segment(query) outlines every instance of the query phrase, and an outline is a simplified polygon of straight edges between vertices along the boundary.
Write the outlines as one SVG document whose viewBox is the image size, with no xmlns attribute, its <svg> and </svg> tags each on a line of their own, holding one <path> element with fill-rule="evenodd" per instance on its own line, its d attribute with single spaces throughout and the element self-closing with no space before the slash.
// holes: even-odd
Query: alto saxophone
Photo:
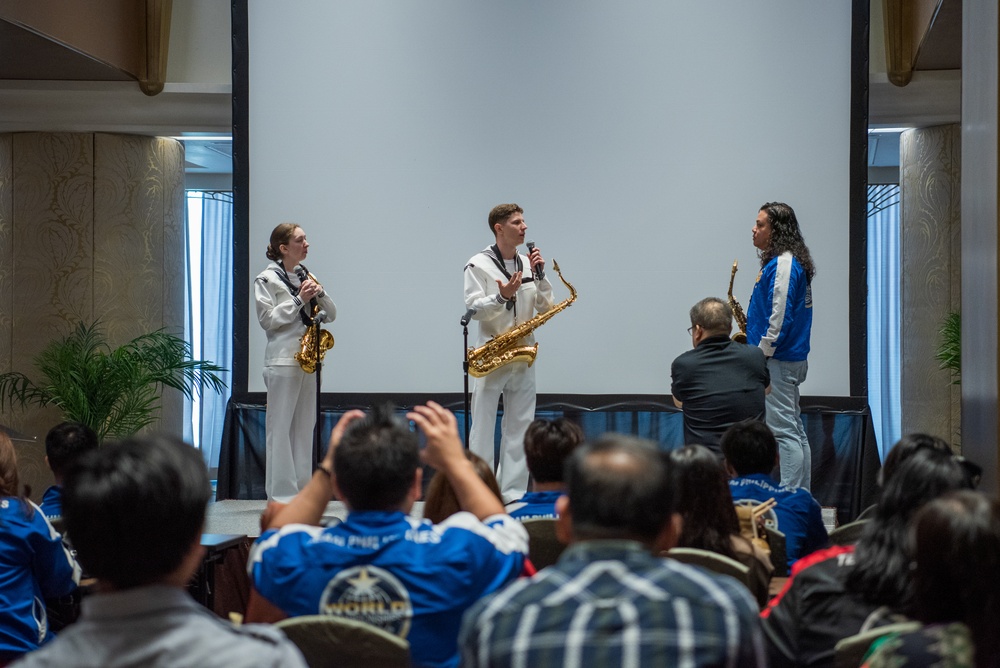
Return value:
<svg viewBox="0 0 1000 668">
<path fill-rule="evenodd" d="M 747 343 L 747 338 L 746 332 L 747 322 L 746 316 L 740 304 L 733 295 L 734 280 L 738 269 L 738 261 L 734 260 L 732 267 L 731 275 L 728 294 L 728 301 L 739 330 L 731 336 L 732 340 L 739 343 Z"/>
<path fill-rule="evenodd" d="M 322 362 L 325 357 L 326 351 L 332 348 L 335 343 L 333 335 L 328 331 L 321 328 L 319 323 L 315 319 L 320 310 L 318 304 L 313 306 L 311 314 L 314 323 L 307 327 L 306 331 L 300 339 L 300 352 L 294 354 L 294 358 L 305 373 L 310 374 L 315 372 L 318 362 Z M 308 276 L 319 285 L 316 279 L 310 272 Z M 319 336 L 318 355 L 316 340 Z M 319 291 L 323 291 L 322 286 Z"/>
<path fill-rule="evenodd" d="M 540 314 L 509 330 L 492 338 L 479 348 L 470 348 L 468 352 L 469 374 L 475 377 L 483 377 L 503 366 L 518 361 L 527 362 L 529 368 L 533 363 L 537 353 L 538 344 L 524 345 L 523 338 L 570 305 L 577 299 L 577 290 L 563 278 L 557 262 L 553 259 L 553 267 L 560 279 L 570 292 L 570 297 L 544 313 Z"/>
</svg>

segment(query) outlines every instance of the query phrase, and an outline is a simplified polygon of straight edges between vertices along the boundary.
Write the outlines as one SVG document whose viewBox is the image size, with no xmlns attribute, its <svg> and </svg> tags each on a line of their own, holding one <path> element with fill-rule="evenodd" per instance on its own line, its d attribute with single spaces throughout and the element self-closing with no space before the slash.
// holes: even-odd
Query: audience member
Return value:
<svg viewBox="0 0 1000 668">
<path fill-rule="evenodd" d="M 60 537 L 37 507 L 21 494 L 15 449 L 6 432 L 0 431 L 0 666 L 52 640 L 46 613 L 45 599 L 65 596 L 76 589 L 80 576 L 80 570 L 76 562 L 62 544 Z"/>
<path fill-rule="evenodd" d="M 205 557 L 200 538 L 211 489 L 201 452 L 171 437 L 134 439 L 115 445 L 106 445 L 81 457 L 66 471 L 63 503 L 66 526 L 83 567 L 98 580 L 96 591 L 83 598 L 81 618 L 61 633 L 56 641 L 24 657 L 16 666 L 161 666 L 306 666 L 298 649 L 273 627 L 248 625 L 235 628 L 195 602 L 185 588 Z"/>
<path fill-rule="evenodd" d="M 536 419 L 529 425 L 524 438 L 524 448 L 529 472 L 531 476 L 531 490 L 520 499 L 508 505 L 507 509 L 511 516 L 520 520 L 556 517 L 555 505 L 556 501 L 565 491 L 564 477 L 565 461 L 573 451 L 584 439 L 583 431 L 579 426 L 566 418 L 562 417 L 555 420 Z"/>
<path fill-rule="evenodd" d="M 56 641 L 24 657 L 17 667 L 88 665 L 109 668 L 129 666 L 175 667 L 188 666 L 306 666 L 299 651 L 275 628 L 263 626 L 232 626 L 195 602 L 185 588 L 205 556 L 200 539 L 211 488 L 202 455 L 194 448 L 168 437 L 129 440 L 119 444 L 109 444 L 82 457 L 66 472 L 64 492 L 64 517 L 82 565 L 98 580 L 97 590 L 83 598 L 81 618 L 62 632 Z"/>
<path fill-rule="evenodd" d="M 894 473 L 896 468 L 916 451 L 928 448 L 951 454 L 953 450 L 947 442 L 938 437 L 922 433 L 911 433 L 903 436 L 888 452 L 878 474 L 878 484 L 881 492 Z M 971 488 L 977 487 L 982 474 L 982 467 L 958 455 L 956 459 L 964 469 Z M 867 520 L 873 515 L 877 504 L 864 510 L 861 515 Z"/>
<path fill-rule="evenodd" d="M 878 473 L 878 483 L 883 490 L 886 484 L 893 476 L 897 467 L 912 456 L 916 451 L 923 449 L 932 449 L 948 454 L 952 454 L 953 450 L 947 442 L 938 437 L 921 433 L 911 433 L 903 436 L 887 453 L 881 468 Z"/>
<path fill-rule="evenodd" d="M 926 625 L 918 631 L 892 636 L 881 642 L 866 664 L 871 668 L 948 665 L 993 668 L 1000 666 L 1000 581 L 996 575 L 1000 568 L 1000 504 L 976 492 L 959 490 L 927 504 L 914 519 L 915 555 L 913 616 Z"/>
<path fill-rule="evenodd" d="M 765 420 L 765 395 L 770 392 L 770 378 L 764 352 L 759 348 L 730 340 L 733 314 L 729 305 L 720 299 L 711 297 L 700 301 L 690 310 L 692 349 L 678 356 L 671 365 L 671 391 L 674 403 L 683 410 L 684 444 L 702 444 L 721 458 L 720 441 L 723 432 L 734 423 L 746 419 Z"/>
<path fill-rule="evenodd" d="M 446 475 L 435 471 L 427 487 L 423 509 L 423 518 L 435 524 L 441 523 L 446 519 L 462 510 L 459 503 L 458 498 Z M 465 455 L 473 465 L 476 473 L 498 499 L 502 501 L 502 495 L 496 478 L 491 468 L 487 462 L 469 450 L 465 450 Z"/>
<path fill-rule="evenodd" d="M 771 478 L 770 474 L 778 464 L 778 445 L 771 430 L 766 424 L 752 420 L 746 420 L 730 427 L 723 435 L 721 444 L 729 474 L 734 477 L 728 482 L 733 500 L 763 502 L 773 498 L 776 504 L 773 510 L 777 529 L 785 535 L 787 560 L 789 569 L 797 559 L 827 545 L 828 539 L 819 504 L 807 489 L 782 486 Z"/>
<path fill-rule="evenodd" d="M 425 435 L 424 461 L 447 477 L 463 510 L 438 525 L 406 516 L 421 491 L 420 453 L 416 436 L 388 405 L 366 416 L 358 410 L 346 413 L 332 432 L 327 456 L 308 484 L 287 506 L 277 511 L 251 552 L 250 569 L 253 584 L 248 619 L 270 619 L 315 614 L 338 615 L 374 624 L 409 641 L 413 662 L 422 666 L 453 666 L 458 665 L 457 636 L 462 613 L 479 598 L 502 587 L 520 574 L 528 548 L 525 527 L 505 514 L 503 505 L 477 474 L 463 451 L 454 415 L 432 401 L 406 414 Z M 334 492 L 350 511 L 344 522 L 327 528 L 315 527 Z"/>
<path fill-rule="evenodd" d="M 857 545 L 835 546 L 802 558 L 795 564 L 790 579 L 762 614 L 772 666 L 833 666 L 836 641 L 858 632 L 871 614 L 880 615 L 883 608 L 893 611 L 905 611 L 911 603 L 912 589 L 910 566 L 912 557 L 908 529 L 910 520 L 921 506 L 947 492 L 970 487 L 965 469 L 947 448 L 919 447 L 894 467 L 891 477 L 886 478 L 882 499 Z"/>
<path fill-rule="evenodd" d="M 764 666 L 764 648 L 755 606 L 745 587 L 730 578 L 654 555 L 673 546 L 682 520 L 674 513 L 668 461 L 651 443 L 624 436 L 610 435 L 574 451 L 567 464 L 567 495 L 559 498 L 557 526 L 561 539 L 570 544 L 557 563 L 528 579 L 522 579 L 473 606 L 464 617 L 460 642 L 464 666 L 607 666 L 626 665 L 673 666 Z"/>
<path fill-rule="evenodd" d="M 47 434 L 45 441 L 46 455 L 45 459 L 55 478 L 55 483 L 45 491 L 40 508 L 49 520 L 60 519 L 62 515 L 62 485 L 65 473 L 73 462 L 85 453 L 97 448 L 99 444 L 97 435 L 91 428 L 83 424 L 72 422 L 64 422 L 52 428 Z"/>
<path fill-rule="evenodd" d="M 676 511 L 683 519 L 682 530 L 677 540 L 677 546 L 711 551 L 743 563 L 750 569 L 751 590 L 762 608 L 767 602 L 769 583 L 774 569 L 768 554 L 741 535 L 738 516 L 730 492 L 724 467 L 715 455 L 704 446 L 688 445 L 670 452 L 671 472 Z"/>
</svg>

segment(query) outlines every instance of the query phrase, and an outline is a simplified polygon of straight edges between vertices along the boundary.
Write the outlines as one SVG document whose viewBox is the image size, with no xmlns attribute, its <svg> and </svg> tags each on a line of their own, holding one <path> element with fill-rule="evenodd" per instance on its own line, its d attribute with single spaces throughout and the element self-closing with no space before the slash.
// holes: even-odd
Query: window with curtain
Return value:
<svg viewBox="0 0 1000 668">
<path fill-rule="evenodd" d="M 867 312 L 868 395 L 880 456 L 884 460 L 885 454 L 901 437 L 900 377 L 900 189 L 898 184 L 868 186 Z"/>
<path fill-rule="evenodd" d="M 233 197 L 231 192 L 191 191 L 187 195 L 187 213 L 185 262 L 186 276 L 185 284 L 186 302 L 185 337 L 190 345 L 194 359 L 207 359 L 228 368 L 232 358 L 232 259 Z M 217 469 L 226 407 L 230 394 L 229 388 L 221 394 L 209 391 L 185 401 L 184 439 L 202 450 L 207 465 L 213 472 Z M 231 371 L 220 374 L 231 387 Z"/>
</svg>

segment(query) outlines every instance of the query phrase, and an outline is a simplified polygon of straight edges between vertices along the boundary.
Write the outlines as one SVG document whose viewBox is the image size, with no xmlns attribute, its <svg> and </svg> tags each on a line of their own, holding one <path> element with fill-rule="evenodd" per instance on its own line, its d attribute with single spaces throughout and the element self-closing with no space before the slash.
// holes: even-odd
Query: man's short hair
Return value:
<svg viewBox="0 0 1000 668">
<path fill-rule="evenodd" d="M 755 474 L 769 474 L 774 468 L 777 455 L 777 444 L 773 432 L 766 424 L 754 419 L 747 419 L 732 425 L 723 434 L 720 440 L 720 446 L 727 461 L 739 476 Z"/>
<path fill-rule="evenodd" d="M 733 312 L 729 304 L 719 298 L 708 297 L 695 304 L 690 311 L 690 318 L 692 326 L 700 326 L 709 333 L 724 334 L 728 335 L 732 329 Z"/>
<path fill-rule="evenodd" d="M 523 209 L 518 204 L 512 203 L 496 205 L 490 212 L 488 218 L 489 229 L 496 236 L 495 225 L 502 223 L 511 215 L 517 213 L 523 213 Z"/>
<path fill-rule="evenodd" d="M 49 430 L 45 439 L 45 448 L 49 466 L 55 476 L 60 478 L 64 475 L 70 464 L 85 453 L 97 448 L 99 444 L 97 436 L 93 429 L 83 424 L 72 422 L 63 422 Z"/>
<path fill-rule="evenodd" d="M 395 510 L 404 501 L 413 483 L 415 473 L 420 465 L 418 435 L 410 429 L 406 421 L 396 416 L 394 407 L 390 404 L 374 407 L 371 413 L 349 425 L 335 452 L 334 469 L 338 486 L 351 510 Z"/>
<path fill-rule="evenodd" d="M 528 470 L 536 483 L 560 483 L 564 481 L 565 462 L 567 458 L 584 439 L 583 431 L 579 426 L 566 418 L 562 417 L 555 420 L 536 419 L 529 426 L 524 437 L 524 448 Z"/>
<path fill-rule="evenodd" d="M 63 513 L 66 527 L 85 572 L 122 590 L 157 582 L 177 569 L 201 533 L 211 489 L 206 467 L 201 452 L 173 437 L 159 436 L 129 439 L 117 444 L 108 444 L 83 456 L 68 468 L 64 485 Z"/>
<path fill-rule="evenodd" d="M 574 534 L 580 539 L 619 538 L 637 539 L 645 543 L 652 543 L 670 520 L 673 509 L 673 495 L 671 490 L 668 461 L 652 442 L 624 435 L 608 434 L 593 442 L 577 448 L 567 462 L 565 474 Z"/>
</svg>

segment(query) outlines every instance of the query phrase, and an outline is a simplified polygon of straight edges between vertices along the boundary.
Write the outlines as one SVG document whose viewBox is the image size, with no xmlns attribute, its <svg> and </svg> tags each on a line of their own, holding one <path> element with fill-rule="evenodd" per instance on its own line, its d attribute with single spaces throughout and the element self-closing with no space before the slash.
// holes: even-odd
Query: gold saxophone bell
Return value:
<svg viewBox="0 0 1000 668">
<path fill-rule="evenodd" d="M 570 297 L 552 308 L 507 331 L 492 338 L 479 348 L 470 348 L 468 354 L 468 364 L 469 374 L 474 377 L 484 377 L 502 366 L 515 362 L 526 362 L 529 367 L 533 364 L 537 353 L 538 343 L 529 346 L 523 344 L 523 338 L 573 303 L 577 297 L 577 290 L 563 278 L 557 262 L 553 259 L 553 267 L 560 279 L 570 292 Z"/>
<path fill-rule="evenodd" d="M 739 302 L 734 298 L 733 293 L 734 280 L 738 269 L 738 261 L 734 260 L 732 267 L 731 275 L 728 294 L 728 302 L 731 308 L 733 315 L 738 327 L 738 331 L 732 335 L 731 339 L 736 342 L 741 343 L 747 343 L 747 337 L 746 333 L 747 321 L 746 316 Z"/>
<path fill-rule="evenodd" d="M 319 322 L 309 326 L 304 334 L 300 339 L 300 351 L 294 355 L 294 360 L 298 362 L 303 371 L 308 374 L 314 373 L 318 363 L 324 360 L 326 352 L 333 347 L 335 343 L 333 335 L 328 331 L 321 328 Z M 316 304 L 311 312 L 314 319 L 320 309 Z M 317 357 L 316 337 L 319 336 L 319 352 Z M 310 272 L 309 277 L 319 285 L 314 276 Z M 320 285 L 320 292 L 324 289 Z"/>
</svg>

